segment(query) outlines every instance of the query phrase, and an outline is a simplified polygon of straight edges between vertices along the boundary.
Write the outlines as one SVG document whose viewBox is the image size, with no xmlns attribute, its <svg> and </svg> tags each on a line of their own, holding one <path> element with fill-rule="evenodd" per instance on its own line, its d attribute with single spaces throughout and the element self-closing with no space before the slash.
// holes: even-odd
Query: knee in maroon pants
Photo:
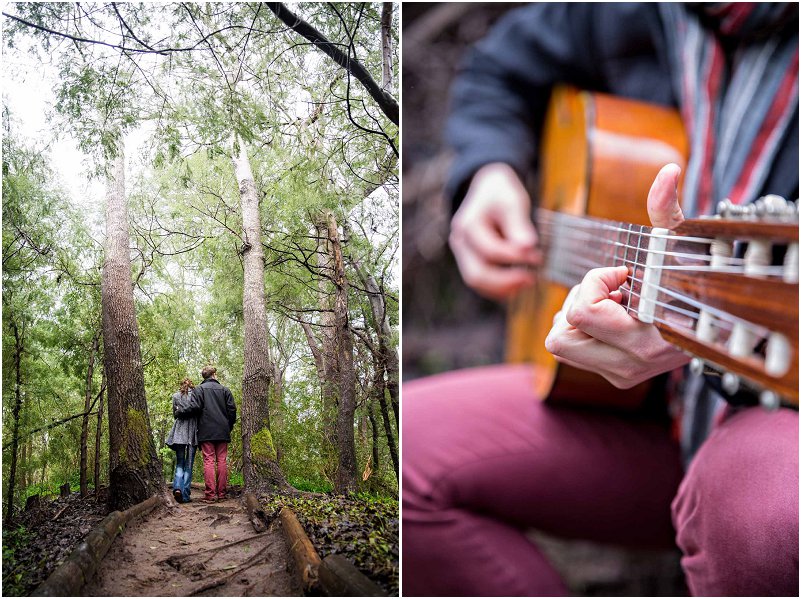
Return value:
<svg viewBox="0 0 801 599">
<path fill-rule="evenodd" d="M 665 427 L 575 411 L 546 408 L 534 394 L 533 369 L 520 366 L 504 366 L 460 371 L 404 384 L 403 408 L 403 562 L 405 595 L 560 595 L 568 592 L 556 571 L 524 533 L 530 527 L 560 535 L 636 545 L 669 545 L 674 537 L 668 510 L 681 476 L 678 452 Z"/>
<path fill-rule="evenodd" d="M 684 553 L 682 562 L 693 595 L 742 596 L 798 595 L 798 413 L 788 410 L 771 413 L 758 408 L 749 408 L 731 416 L 716 429 L 694 458 L 672 507 L 678 545 Z"/>
</svg>

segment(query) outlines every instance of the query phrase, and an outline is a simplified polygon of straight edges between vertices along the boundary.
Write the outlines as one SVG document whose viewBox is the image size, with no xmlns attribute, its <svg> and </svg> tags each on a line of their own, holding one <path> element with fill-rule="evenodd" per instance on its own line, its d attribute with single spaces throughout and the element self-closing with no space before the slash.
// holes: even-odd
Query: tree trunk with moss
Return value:
<svg viewBox="0 0 801 599">
<path fill-rule="evenodd" d="M 243 307 L 244 331 L 244 362 L 241 410 L 241 425 L 243 452 L 243 474 L 245 489 L 252 490 L 265 486 L 272 489 L 285 488 L 289 486 L 279 466 L 270 428 L 270 417 L 269 412 L 271 367 L 269 358 L 264 281 L 264 254 L 262 245 L 258 195 L 244 142 L 240 139 L 234 138 L 232 159 L 239 188 L 242 210 L 244 243 L 242 248 L 244 272 Z"/>
<path fill-rule="evenodd" d="M 336 443 L 338 451 L 338 463 L 335 482 L 335 490 L 340 493 L 355 491 L 357 484 L 357 472 L 354 433 L 354 420 L 356 404 L 354 356 L 353 358 L 353 336 L 349 327 L 348 298 L 349 283 L 345 272 L 343 257 L 336 219 L 332 212 L 328 212 L 328 239 L 331 252 L 335 292 L 334 307 L 335 345 L 331 353 L 336 356 L 338 383 L 336 431 Z"/>
<path fill-rule="evenodd" d="M 115 160 L 113 170 L 108 180 L 106 215 L 106 244 L 101 283 L 104 364 L 107 381 L 109 421 L 109 470 L 110 474 L 109 501 L 111 509 L 123 510 L 150 497 L 162 487 L 162 476 L 152 439 L 145 390 L 139 335 L 134 302 L 129 244 L 128 214 L 124 183 L 124 158 L 121 152 Z"/>
</svg>

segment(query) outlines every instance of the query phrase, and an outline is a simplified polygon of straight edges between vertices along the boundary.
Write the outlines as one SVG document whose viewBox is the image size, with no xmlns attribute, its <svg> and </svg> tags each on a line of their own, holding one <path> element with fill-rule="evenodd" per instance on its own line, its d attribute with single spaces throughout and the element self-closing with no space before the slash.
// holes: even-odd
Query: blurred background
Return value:
<svg viewBox="0 0 801 599">
<path fill-rule="evenodd" d="M 503 356 L 504 314 L 502 306 L 482 299 L 462 283 L 447 244 L 451 208 L 442 193 L 450 161 L 443 140 L 443 130 L 448 109 L 449 89 L 462 57 L 469 46 L 483 36 L 497 19 L 521 3 L 405 3 L 402 10 L 403 134 L 403 236 L 402 240 L 403 330 L 403 379 L 407 380 L 452 369 L 500 362 Z"/>
<path fill-rule="evenodd" d="M 443 139 L 443 131 L 449 104 L 449 90 L 462 58 L 470 45 L 480 39 L 501 16 L 524 3 L 404 3 L 402 11 L 403 212 L 402 262 L 403 314 L 403 379 L 408 380 L 448 370 L 501 362 L 503 358 L 504 332 L 504 310 L 501 305 L 482 299 L 463 284 L 447 244 L 451 209 L 442 192 L 450 163 Z M 531 535 L 564 578 L 574 596 L 684 596 L 688 594 L 680 567 L 678 551 L 634 551 L 581 541 L 564 541 L 530 530 Z"/>
</svg>

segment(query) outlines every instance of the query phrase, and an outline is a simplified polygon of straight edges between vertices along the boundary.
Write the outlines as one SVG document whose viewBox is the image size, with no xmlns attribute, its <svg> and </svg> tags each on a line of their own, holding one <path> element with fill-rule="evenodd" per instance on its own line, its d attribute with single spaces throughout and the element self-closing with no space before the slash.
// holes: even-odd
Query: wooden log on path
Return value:
<svg viewBox="0 0 801 599">
<path fill-rule="evenodd" d="M 293 559 L 300 576 L 302 585 L 305 591 L 309 592 L 318 585 L 318 570 L 322 562 L 314 547 L 291 509 L 283 507 L 280 513 L 281 520 L 285 536 Z"/>
<path fill-rule="evenodd" d="M 63 497 L 68 497 L 70 494 L 70 484 L 68 483 L 64 483 L 66 484 L 61 485 L 59 489 L 60 489 L 60 497 L 65 498 Z"/>
<path fill-rule="evenodd" d="M 294 562 L 301 577 L 301 581 L 306 592 L 320 589 L 329 596 L 385 596 L 384 591 L 362 573 L 344 556 L 332 554 L 322 560 L 292 510 L 284 506 L 280 513 L 283 528 Z"/>
<path fill-rule="evenodd" d="M 328 596 L 385 596 L 386 594 L 380 587 L 364 575 L 350 560 L 339 554 L 331 554 L 324 558 L 319 569 L 319 581 Z"/>
<path fill-rule="evenodd" d="M 149 512 L 163 501 L 160 495 L 155 495 L 149 499 L 134 506 L 123 512 L 115 511 L 111 513 L 96 527 L 88 535 L 73 551 L 32 594 L 32 596 L 78 596 L 83 586 L 90 581 L 117 535 L 134 519 Z"/>
<path fill-rule="evenodd" d="M 248 491 L 244 496 L 244 500 L 249 520 L 258 534 L 266 530 L 266 526 L 263 520 L 265 516 L 264 512 L 254 494 Z"/>
</svg>

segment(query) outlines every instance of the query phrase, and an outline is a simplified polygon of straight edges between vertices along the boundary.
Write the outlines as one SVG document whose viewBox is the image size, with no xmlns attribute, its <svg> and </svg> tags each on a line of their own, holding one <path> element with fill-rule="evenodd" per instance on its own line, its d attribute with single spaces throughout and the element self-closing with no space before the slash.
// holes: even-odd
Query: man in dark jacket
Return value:
<svg viewBox="0 0 801 599">
<path fill-rule="evenodd" d="M 534 369 L 518 364 L 461 370 L 403 384 L 403 470 L 404 592 L 408 595 L 558 596 L 569 592 L 559 574 L 525 533 L 531 528 L 562 536 L 635 547 L 679 545 L 689 590 L 696 596 L 798 595 L 798 412 L 784 407 L 771 412 L 753 406 L 727 410 L 706 439 L 683 472 L 680 449 L 668 426 L 642 418 L 548 407 L 534 394 Z M 532 201 L 523 183 L 537 165 L 538 138 L 551 89 L 559 83 L 680 108 L 691 147 L 679 206 L 676 164 L 662 168 L 647 203 L 653 225 L 671 228 L 684 217 L 706 214 L 723 197 L 742 205 L 770 193 L 794 201 L 798 193 L 798 3 L 540 3 L 512 12 L 471 52 L 454 87 L 448 134 L 455 161 L 446 190 L 454 205 L 450 244 L 465 282 L 486 297 L 501 298 L 534 283 L 529 266 L 538 262 L 537 233 L 530 217 Z M 616 317 L 617 310 L 596 309 L 620 283 L 613 268 L 592 271 L 576 289 L 574 304 L 558 314 L 545 347 L 560 360 L 602 374 L 620 389 L 680 364 L 681 356 L 645 324 Z M 694 424 L 702 420 L 705 392 L 682 407 Z M 632 352 L 649 359 L 620 359 Z M 607 295 L 596 294 L 602 283 Z"/>
<path fill-rule="evenodd" d="M 202 371 L 203 382 L 194 389 L 193 397 L 200 410 L 197 425 L 197 440 L 203 453 L 205 489 L 204 501 L 225 500 L 227 484 L 227 451 L 231 431 L 236 421 L 236 406 L 231 391 L 215 379 L 216 368 L 207 365 Z"/>
</svg>

